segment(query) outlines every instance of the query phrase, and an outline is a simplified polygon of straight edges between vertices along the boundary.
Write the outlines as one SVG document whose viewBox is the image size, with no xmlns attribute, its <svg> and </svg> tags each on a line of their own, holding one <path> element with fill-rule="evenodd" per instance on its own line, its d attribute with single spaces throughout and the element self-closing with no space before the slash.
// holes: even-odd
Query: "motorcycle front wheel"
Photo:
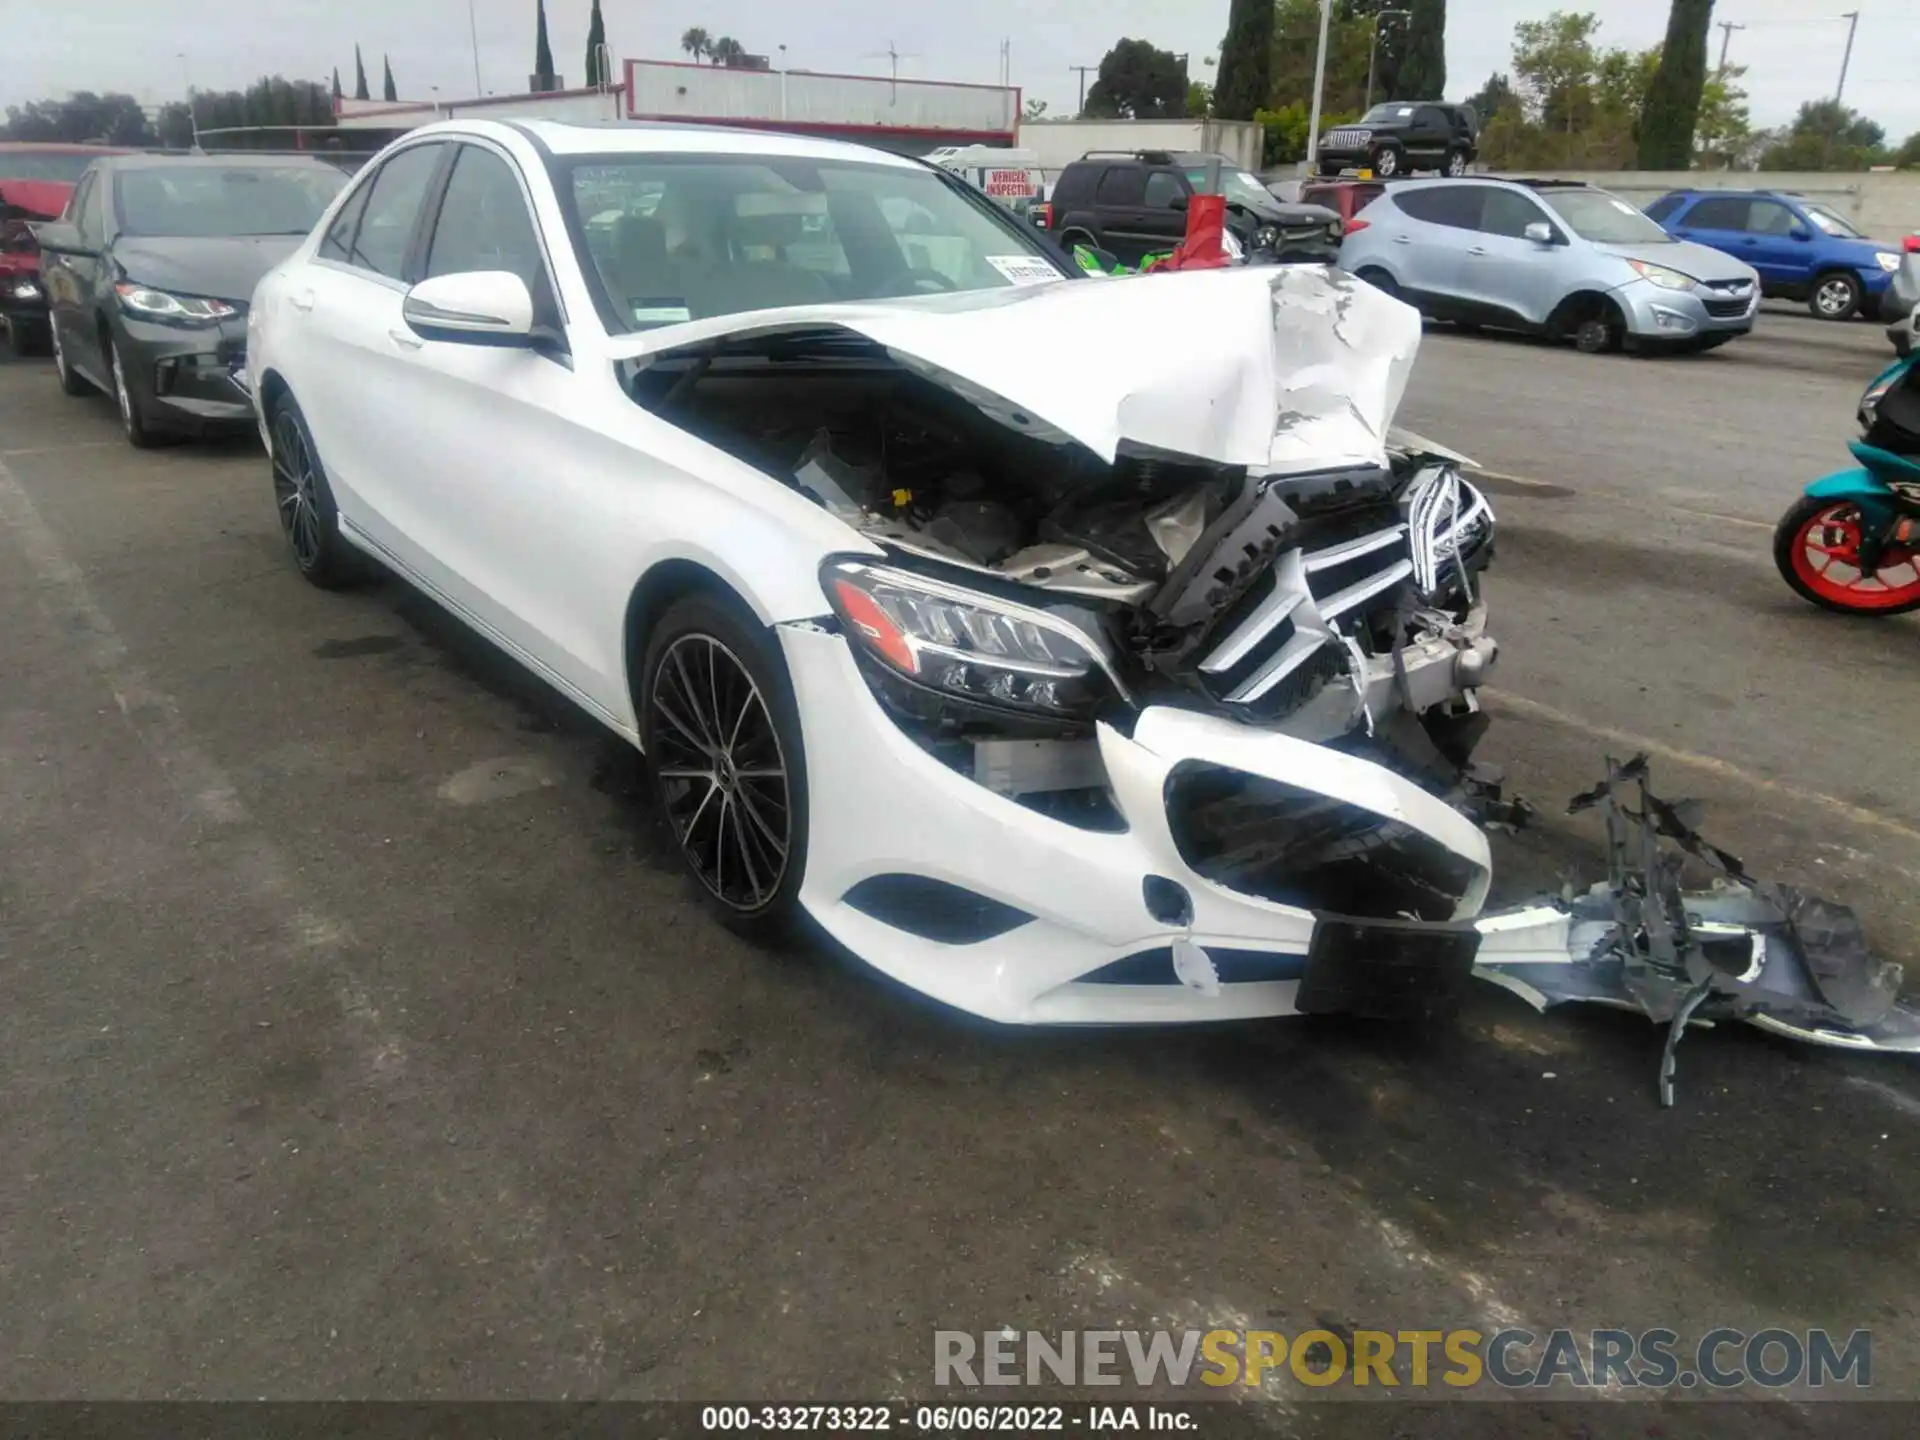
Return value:
<svg viewBox="0 0 1920 1440">
<path fill-rule="evenodd" d="M 1844 614 L 1885 616 L 1920 610 L 1920 552 L 1892 547 L 1883 552 L 1877 570 L 1869 576 L 1860 569 L 1860 549 L 1864 519 L 1857 504 L 1802 496 L 1779 520 L 1774 537 L 1774 560 L 1784 580 L 1799 596 L 1822 608 Z"/>
</svg>

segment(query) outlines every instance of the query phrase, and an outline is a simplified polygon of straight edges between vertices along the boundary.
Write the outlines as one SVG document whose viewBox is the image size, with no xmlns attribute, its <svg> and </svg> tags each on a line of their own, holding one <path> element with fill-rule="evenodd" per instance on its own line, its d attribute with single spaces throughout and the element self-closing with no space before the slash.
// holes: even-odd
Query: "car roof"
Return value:
<svg viewBox="0 0 1920 1440">
<path fill-rule="evenodd" d="M 1805 203 L 1815 203 L 1799 193 L 1762 187 L 1758 188 L 1742 189 L 1718 187 L 1685 187 L 1668 192 L 1660 198 L 1697 196 L 1702 197 L 1726 196 L 1747 198 L 1760 197 Z"/>
<path fill-rule="evenodd" d="M 667 153 L 724 156 L 770 155 L 800 159 L 831 160 L 907 169 L 927 169 L 921 161 L 852 143 L 732 126 L 621 121 L 584 124 L 544 119 L 517 121 L 456 120 L 429 125 L 410 132 L 410 136 L 469 134 L 501 141 L 513 135 L 529 138 L 557 156 Z"/>
<path fill-rule="evenodd" d="M 293 153 L 230 153 L 220 154 L 186 153 L 119 152 L 108 155 L 102 166 L 117 171 L 194 168 L 284 168 L 309 165 L 335 169 L 339 168 L 322 156 Z"/>
</svg>

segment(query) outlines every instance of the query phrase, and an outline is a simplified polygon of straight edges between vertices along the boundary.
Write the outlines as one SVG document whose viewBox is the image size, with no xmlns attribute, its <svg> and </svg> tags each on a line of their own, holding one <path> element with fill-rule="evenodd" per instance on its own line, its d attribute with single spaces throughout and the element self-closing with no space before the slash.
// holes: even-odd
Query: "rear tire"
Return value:
<svg viewBox="0 0 1920 1440">
<path fill-rule="evenodd" d="M 370 564 L 339 532 L 337 508 L 302 412 L 289 394 L 276 399 L 269 411 L 269 456 L 277 511 L 297 569 L 306 580 L 320 589 L 339 590 L 365 580 L 371 572 Z"/>
<path fill-rule="evenodd" d="M 1857 278 L 1843 272 L 1829 272 L 1816 277 L 1808 298 L 1808 309 L 1816 318 L 1833 321 L 1843 321 L 1850 318 L 1858 311 L 1862 296 L 1862 288 Z"/>
<path fill-rule="evenodd" d="M 652 792 L 684 866 L 709 909 L 729 928 L 753 940 L 773 940 L 784 934 L 801 913 L 798 898 L 805 870 L 809 814 L 806 770 L 800 723 L 788 673 L 773 634 L 734 597 L 695 592 L 670 605 L 648 636 L 639 699 L 640 727 Z"/>
<path fill-rule="evenodd" d="M 1379 267 L 1364 267 L 1356 273 L 1356 277 L 1372 286 L 1387 296 L 1398 299 L 1402 298 L 1399 286 L 1392 276 Z"/>
<path fill-rule="evenodd" d="M 57 379 L 64 394 L 71 396 L 78 396 L 91 393 L 94 387 L 69 365 L 57 326 L 50 326 L 51 343 Z"/>
</svg>

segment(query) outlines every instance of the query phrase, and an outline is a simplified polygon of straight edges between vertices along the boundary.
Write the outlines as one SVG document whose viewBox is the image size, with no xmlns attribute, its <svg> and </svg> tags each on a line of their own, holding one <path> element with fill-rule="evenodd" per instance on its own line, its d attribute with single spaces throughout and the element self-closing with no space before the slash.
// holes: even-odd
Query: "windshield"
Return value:
<svg viewBox="0 0 1920 1440">
<path fill-rule="evenodd" d="M 70 184 L 76 183 L 97 154 L 80 152 L 0 150 L 0 180 L 52 181 Z"/>
<path fill-rule="evenodd" d="M 1257 178 L 1249 172 L 1222 165 L 1219 172 L 1222 193 L 1227 200 L 1253 207 L 1272 206 L 1276 199 Z M 1198 193 L 1202 193 L 1207 179 L 1206 167 L 1187 168 L 1186 177 Z"/>
<path fill-rule="evenodd" d="M 557 187 L 572 205 L 574 234 L 584 243 L 583 268 L 602 286 L 603 315 L 615 330 L 629 332 L 713 316 L 797 305 L 1001 288 L 1057 280 L 1064 274 L 1028 226 L 933 169 L 782 157 L 622 155 L 565 162 Z"/>
<path fill-rule="evenodd" d="M 1416 106 L 1409 104 L 1381 104 L 1373 107 L 1366 112 L 1360 123 L 1375 123 L 1379 124 L 1400 123 L 1411 120 Z"/>
<path fill-rule="evenodd" d="M 117 202 L 123 232 L 150 237 L 216 237 L 307 234 L 348 178 L 343 173 L 323 164 L 284 167 L 250 166 L 223 169 L 202 164 L 129 169 L 117 177 Z"/>
<path fill-rule="evenodd" d="M 1537 196 L 1577 235 L 1591 242 L 1625 244 L 1669 244 L 1678 243 L 1655 222 L 1629 203 L 1606 192 L 1594 189 L 1563 190 L 1541 189 Z"/>
<path fill-rule="evenodd" d="M 1803 208 L 1808 218 L 1825 233 L 1831 236 L 1849 238 L 1865 238 L 1861 231 L 1835 212 L 1817 204 L 1804 204 Z"/>
</svg>

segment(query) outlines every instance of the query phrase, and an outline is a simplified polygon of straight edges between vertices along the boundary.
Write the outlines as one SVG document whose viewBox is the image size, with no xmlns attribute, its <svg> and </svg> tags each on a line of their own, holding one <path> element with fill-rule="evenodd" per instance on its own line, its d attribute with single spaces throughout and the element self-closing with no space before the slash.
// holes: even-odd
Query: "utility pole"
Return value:
<svg viewBox="0 0 1920 1440">
<path fill-rule="evenodd" d="M 1745 24 L 1721 21 L 1716 23 L 1723 32 L 1723 36 L 1717 69 L 1717 73 L 1724 73 L 1726 69 L 1728 48 L 1732 33 L 1747 28 Z"/>
<path fill-rule="evenodd" d="M 1095 65 L 1091 66 L 1073 66 L 1069 65 L 1068 70 L 1077 72 L 1079 77 L 1079 101 L 1075 119 L 1084 114 L 1086 86 L 1086 74 L 1091 71 L 1097 73 L 1099 67 Z"/>
<path fill-rule="evenodd" d="M 1841 100 L 1860 13 L 1858 10 L 1851 12 L 1844 12 L 1839 18 L 1849 19 L 1849 30 L 1834 99 L 1837 107 Z"/>
<path fill-rule="evenodd" d="M 1316 164 L 1322 96 L 1327 56 L 1331 6 L 1331 0 L 1321 0 L 1318 38 L 1306 154 L 1306 162 L 1310 167 Z"/>
<path fill-rule="evenodd" d="M 1828 126 L 1823 146 L 1822 170 L 1830 166 L 1834 138 L 1843 116 L 1841 101 L 1860 11 L 1844 12 L 1839 18 L 1849 19 L 1849 30 L 1834 99 L 1834 112 L 1832 123 Z"/>
<path fill-rule="evenodd" d="M 470 35 L 474 76 L 475 96 L 480 96 L 483 92 L 477 36 L 477 23 L 475 17 L 474 0 L 468 0 Z"/>
</svg>

